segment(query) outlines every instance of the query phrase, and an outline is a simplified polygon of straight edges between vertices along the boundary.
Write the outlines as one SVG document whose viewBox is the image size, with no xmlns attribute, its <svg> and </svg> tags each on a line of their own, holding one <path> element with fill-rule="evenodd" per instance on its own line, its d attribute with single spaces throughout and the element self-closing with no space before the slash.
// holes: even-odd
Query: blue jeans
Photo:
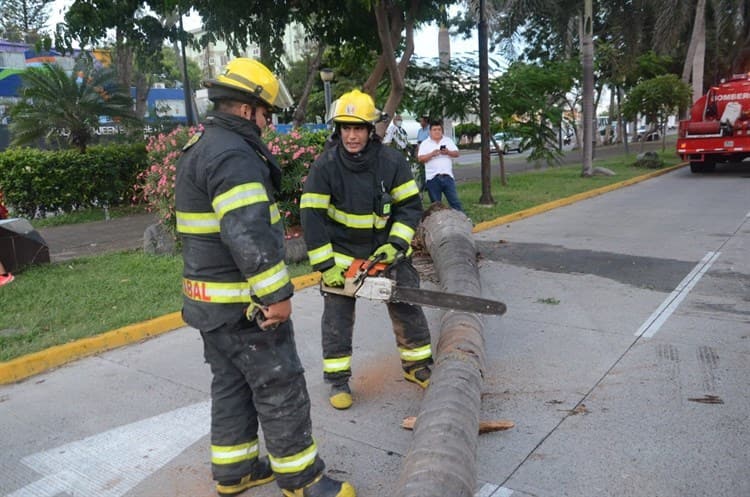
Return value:
<svg viewBox="0 0 750 497">
<path fill-rule="evenodd" d="M 428 193 L 431 202 L 440 202 L 443 194 L 444 194 L 449 205 L 454 209 L 464 212 L 458 197 L 454 179 L 449 175 L 445 174 L 441 174 L 435 176 L 426 182 L 425 187 Z"/>
</svg>

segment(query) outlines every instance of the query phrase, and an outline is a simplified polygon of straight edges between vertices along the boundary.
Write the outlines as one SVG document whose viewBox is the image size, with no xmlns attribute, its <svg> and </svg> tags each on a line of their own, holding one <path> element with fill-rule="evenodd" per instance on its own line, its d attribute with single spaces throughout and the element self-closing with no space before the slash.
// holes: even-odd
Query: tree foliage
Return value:
<svg viewBox="0 0 750 497">
<path fill-rule="evenodd" d="M 14 106 L 11 112 L 12 118 L 10 128 L 13 145 L 25 145 L 43 139 L 49 142 L 58 142 L 85 151 L 99 125 L 100 115 L 127 122 L 133 121 L 132 102 L 129 93 L 120 89 L 112 72 L 106 69 L 95 69 L 88 67 L 86 71 L 78 71 L 68 74 L 58 65 L 46 63 L 39 67 L 30 67 L 22 73 L 23 87 L 20 102 Z"/>
<path fill-rule="evenodd" d="M 514 125 L 515 131 L 522 139 L 522 147 L 526 149 L 531 148 L 529 160 L 544 160 L 550 163 L 558 160 L 560 153 L 556 147 L 557 134 L 562 124 L 565 96 L 574 84 L 575 76 L 580 73 L 580 66 L 576 60 L 570 61 L 548 62 L 541 64 L 529 64 L 518 62 L 512 64 L 505 73 L 491 82 L 491 110 L 493 117 L 501 123 L 503 130 Z"/>
<path fill-rule="evenodd" d="M 664 124 L 668 116 L 673 114 L 678 110 L 689 105 L 691 92 L 690 87 L 674 74 L 666 74 L 642 81 L 629 92 L 623 106 L 623 113 L 625 117 L 631 120 L 635 119 L 639 113 L 645 116 L 648 122 L 656 124 Z"/>
<path fill-rule="evenodd" d="M 49 19 L 49 8 L 53 0 L 0 0 L 0 38 L 13 42 L 36 43 L 42 40 L 46 33 L 46 25 Z"/>
<path fill-rule="evenodd" d="M 169 88 L 181 87 L 183 85 L 182 68 L 182 60 L 174 48 L 162 47 L 162 61 L 163 71 L 155 77 L 156 82 L 160 82 Z M 202 77 L 201 69 L 197 62 L 188 58 L 187 63 L 188 79 L 191 89 L 195 89 L 200 88 Z"/>
</svg>

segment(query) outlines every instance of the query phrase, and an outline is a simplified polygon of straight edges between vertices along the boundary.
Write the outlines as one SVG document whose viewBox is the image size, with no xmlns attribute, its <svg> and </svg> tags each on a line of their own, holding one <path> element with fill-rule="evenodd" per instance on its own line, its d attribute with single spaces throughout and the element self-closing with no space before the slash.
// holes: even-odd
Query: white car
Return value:
<svg viewBox="0 0 750 497">
<path fill-rule="evenodd" d="M 643 126 L 639 127 L 637 132 L 636 141 L 642 141 L 645 135 L 645 141 L 657 141 L 661 139 L 661 136 L 658 130 L 651 131 L 646 137 L 646 134 L 649 128 Z"/>
<path fill-rule="evenodd" d="M 522 152 L 521 138 L 517 137 L 505 132 L 500 132 L 493 135 L 494 140 L 496 141 L 501 151 L 506 154 L 510 151 Z M 494 145 L 490 145 L 490 152 L 495 152 Z"/>
</svg>

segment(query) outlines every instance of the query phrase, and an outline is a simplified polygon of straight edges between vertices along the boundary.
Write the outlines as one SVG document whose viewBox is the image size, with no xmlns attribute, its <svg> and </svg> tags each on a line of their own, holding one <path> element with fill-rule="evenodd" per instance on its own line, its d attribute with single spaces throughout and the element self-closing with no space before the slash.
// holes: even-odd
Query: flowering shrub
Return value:
<svg viewBox="0 0 750 497">
<path fill-rule="evenodd" d="M 203 128 L 178 127 L 168 134 L 161 134 L 150 139 L 147 147 L 149 168 L 139 174 L 134 201 L 142 200 L 148 204 L 149 211 L 156 212 L 161 223 L 176 235 L 174 192 L 176 166 L 183 147 L 194 134 Z M 313 132 L 294 130 L 288 134 L 282 134 L 269 127 L 262 137 L 282 168 L 282 184 L 277 200 L 286 230 L 299 225 L 299 201 L 307 171 L 322 150 L 327 134 L 323 132 Z"/>
<path fill-rule="evenodd" d="M 4 199 L 2 191 L 0 191 L 0 219 L 7 219 L 8 215 L 8 210 L 4 204 Z"/>
<path fill-rule="evenodd" d="M 142 200 L 148 204 L 148 210 L 156 213 L 160 222 L 176 237 L 175 202 L 174 193 L 176 165 L 183 147 L 196 132 L 202 131 L 202 127 L 189 127 L 179 126 L 167 134 L 161 134 L 150 137 L 146 147 L 149 167 L 138 175 L 135 187 L 136 194 L 132 200 L 137 201 Z"/>
<path fill-rule="evenodd" d="M 318 134 L 294 129 L 288 134 L 279 133 L 269 127 L 264 134 L 264 138 L 271 152 L 275 157 L 282 169 L 282 177 L 281 188 L 277 200 L 279 209 L 287 229 L 298 226 L 300 222 L 299 211 L 299 202 L 304 182 L 308 173 L 308 169 L 322 151 L 322 144 L 318 138 Z"/>
</svg>

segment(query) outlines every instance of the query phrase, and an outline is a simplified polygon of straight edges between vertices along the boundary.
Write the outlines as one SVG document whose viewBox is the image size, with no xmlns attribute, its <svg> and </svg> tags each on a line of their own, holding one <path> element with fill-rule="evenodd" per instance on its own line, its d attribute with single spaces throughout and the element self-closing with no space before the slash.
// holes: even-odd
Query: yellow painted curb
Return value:
<svg viewBox="0 0 750 497">
<path fill-rule="evenodd" d="M 185 326 L 179 311 L 167 315 L 121 328 L 95 336 L 56 346 L 8 361 L 0 363 L 0 385 L 16 382 L 75 360 L 139 341 Z M 640 176 L 537 206 L 489 221 L 480 223 L 473 228 L 473 232 L 478 232 L 511 222 L 516 221 L 608 192 L 647 180 L 685 166 L 687 162 Z M 321 275 L 317 272 L 292 278 L 296 291 L 318 284 Z"/>
<path fill-rule="evenodd" d="M 181 327 L 186 326 L 179 311 L 153 319 L 127 326 L 94 336 L 52 347 L 8 361 L 0 363 L 0 385 L 16 382 L 75 360 L 156 336 Z M 320 279 L 319 272 L 300 276 L 292 279 L 295 289 L 299 290 L 317 284 Z"/>
</svg>

